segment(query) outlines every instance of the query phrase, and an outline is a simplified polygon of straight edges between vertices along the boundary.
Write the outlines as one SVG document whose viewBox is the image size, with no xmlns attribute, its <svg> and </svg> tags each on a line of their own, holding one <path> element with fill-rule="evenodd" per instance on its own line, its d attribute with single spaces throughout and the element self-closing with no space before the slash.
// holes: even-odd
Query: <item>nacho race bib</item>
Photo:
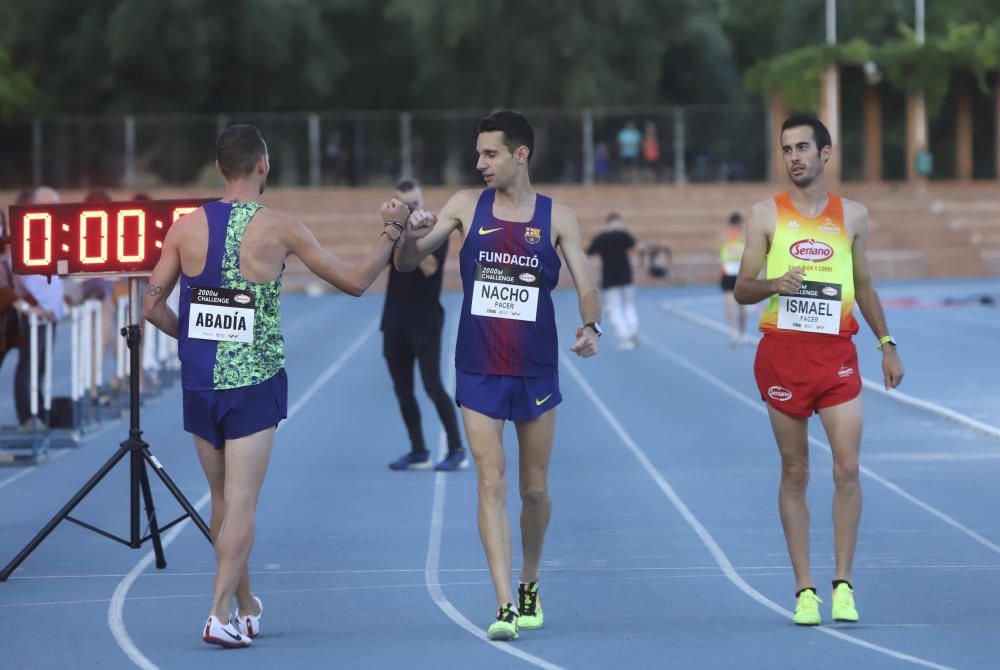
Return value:
<svg viewBox="0 0 1000 670">
<path fill-rule="evenodd" d="M 200 287 L 194 286 L 191 290 L 189 316 L 188 337 L 196 339 L 248 343 L 253 342 L 255 308 L 254 295 L 244 291 L 229 289 Z"/>
<path fill-rule="evenodd" d="M 477 263 L 472 297 L 471 314 L 478 316 L 535 322 L 536 317 L 539 289 L 541 278 L 540 270 L 488 264 Z"/>
<path fill-rule="evenodd" d="M 798 292 L 791 296 L 779 295 L 779 302 L 777 328 L 824 334 L 838 335 L 840 331 L 842 300 L 842 285 L 838 284 L 813 281 L 804 281 Z"/>
</svg>

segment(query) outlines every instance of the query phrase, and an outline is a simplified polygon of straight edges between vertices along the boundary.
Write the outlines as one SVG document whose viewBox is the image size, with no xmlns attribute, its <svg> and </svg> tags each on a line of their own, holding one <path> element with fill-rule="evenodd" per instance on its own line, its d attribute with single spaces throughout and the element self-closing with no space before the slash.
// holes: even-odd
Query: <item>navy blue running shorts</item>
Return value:
<svg viewBox="0 0 1000 670">
<path fill-rule="evenodd" d="M 183 395 L 184 430 L 204 439 L 220 450 L 225 446 L 225 441 L 245 437 L 275 426 L 287 416 L 288 385 L 285 370 L 281 370 L 269 379 L 256 385 L 232 389 L 199 391 L 184 390 Z"/>
<path fill-rule="evenodd" d="M 456 403 L 461 407 L 465 407 L 495 419 L 517 421 L 534 419 L 560 403 L 562 398 L 559 388 L 557 371 L 545 377 L 528 377 L 480 374 L 456 370 Z"/>
</svg>

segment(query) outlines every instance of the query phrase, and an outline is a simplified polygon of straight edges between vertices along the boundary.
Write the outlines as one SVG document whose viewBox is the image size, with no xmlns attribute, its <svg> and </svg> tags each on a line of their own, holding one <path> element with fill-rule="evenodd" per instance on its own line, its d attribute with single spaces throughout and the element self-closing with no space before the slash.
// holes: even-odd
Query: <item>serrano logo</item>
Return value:
<svg viewBox="0 0 1000 670">
<path fill-rule="evenodd" d="M 529 283 L 533 283 L 535 280 L 535 275 L 526 272 L 519 275 L 519 279 L 524 282 Z"/>
<path fill-rule="evenodd" d="M 250 296 L 243 294 L 236 294 L 233 298 L 235 302 L 242 304 L 248 304 L 251 300 Z"/>
<path fill-rule="evenodd" d="M 835 297 L 837 295 L 837 291 L 834 287 L 828 286 L 821 289 L 822 293 L 827 296 L 831 297 Z"/>
<path fill-rule="evenodd" d="M 834 255 L 834 250 L 829 244 L 812 239 L 807 239 L 794 242 L 789 249 L 790 254 L 797 259 L 815 262 L 820 262 L 828 260 Z"/>
<path fill-rule="evenodd" d="M 768 396 L 773 399 L 782 402 L 789 401 L 792 397 L 792 392 L 780 386 L 775 385 L 770 387 L 768 390 Z"/>
</svg>

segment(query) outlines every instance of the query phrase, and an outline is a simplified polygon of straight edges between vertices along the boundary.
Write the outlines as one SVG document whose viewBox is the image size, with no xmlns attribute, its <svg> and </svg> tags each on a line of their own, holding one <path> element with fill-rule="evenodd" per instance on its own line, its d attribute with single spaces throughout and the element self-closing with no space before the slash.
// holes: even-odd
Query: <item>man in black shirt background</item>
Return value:
<svg viewBox="0 0 1000 670">
<path fill-rule="evenodd" d="M 606 217 L 607 228 L 595 237 L 587 250 L 588 255 L 600 255 L 602 265 L 602 282 L 603 296 L 602 300 L 608 320 L 620 340 L 619 349 L 623 351 L 634 350 L 638 343 L 638 330 L 639 322 L 635 304 L 635 288 L 629 252 L 636 246 L 635 238 L 625 229 L 622 216 L 616 212 L 611 212 Z"/>
<path fill-rule="evenodd" d="M 428 469 L 431 465 L 430 456 L 423 437 L 420 412 L 414 393 L 414 362 L 418 363 L 424 388 L 436 408 L 447 435 L 448 455 L 434 468 L 442 472 L 467 468 L 468 462 L 460 437 L 454 403 L 443 386 L 440 370 L 441 337 L 445 313 L 439 301 L 442 285 L 443 269 L 448 249 L 448 241 L 421 262 L 415 271 L 403 273 L 396 270 L 393 263 L 389 263 L 389 277 L 381 324 L 383 335 L 383 350 L 411 444 L 411 450 L 388 466 L 394 470 Z M 424 209 L 421 190 L 413 180 L 403 180 L 397 184 L 395 197 L 408 205 L 412 209 Z"/>
</svg>

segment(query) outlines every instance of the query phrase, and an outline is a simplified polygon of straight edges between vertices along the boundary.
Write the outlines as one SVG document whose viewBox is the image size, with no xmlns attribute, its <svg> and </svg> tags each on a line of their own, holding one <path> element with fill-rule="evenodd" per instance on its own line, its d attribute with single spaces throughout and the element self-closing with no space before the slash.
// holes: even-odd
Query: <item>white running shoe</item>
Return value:
<svg viewBox="0 0 1000 670">
<path fill-rule="evenodd" d="M 240 615 L 238 606 L 237 613 L 234 622 L 240 633 L 250 638 L 256 638 L 260 633 L 260 621 L 262 617 L 263 608 L 260 599 L 254 595 L 254 598 L 260 610 L 259 614 L 255 616 L 247 614 Z"/>
<path fill-rule="evenodd" d="M 219 645 L 225 648 L 241 648 L 250 646 L 251 642 L 250 638 L 242 634 L 233 621 L 223 623 L 213 615 L 209 617 L 204 630 L 203 638 L 205 642 Z"/>
</svg>

